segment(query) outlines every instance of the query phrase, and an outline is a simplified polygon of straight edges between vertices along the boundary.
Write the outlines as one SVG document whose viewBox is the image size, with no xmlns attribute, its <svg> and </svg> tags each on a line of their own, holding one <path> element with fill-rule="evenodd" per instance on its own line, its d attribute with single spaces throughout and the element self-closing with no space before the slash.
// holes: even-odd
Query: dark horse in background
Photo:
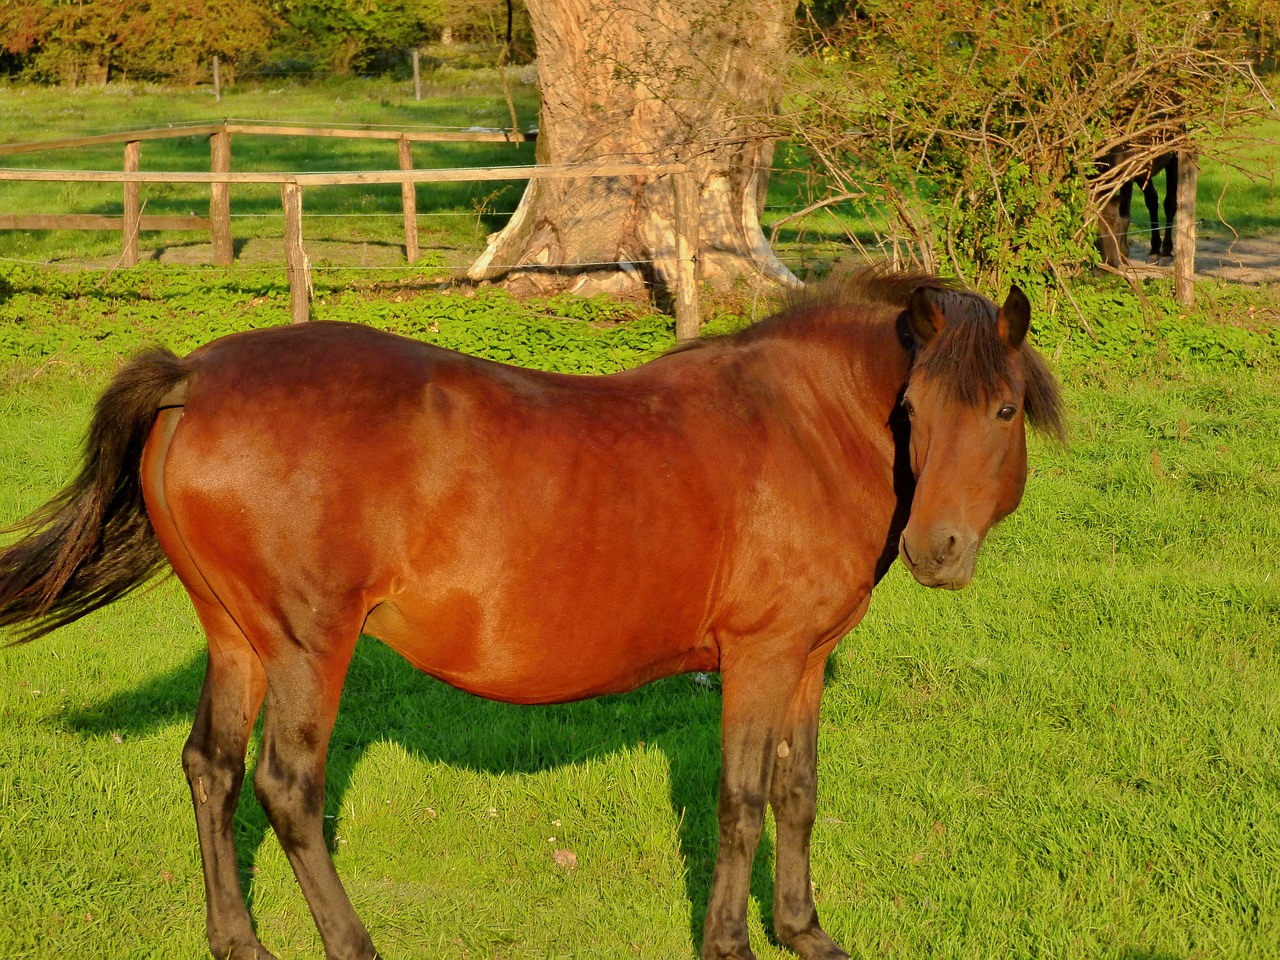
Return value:
<svg viewBox="0 0 1280 960">
<path fill-rule="evenodd" d="M 232 334 L 183 357 L 155 348 L 122 369 L 97 404 L 79 478 L 21 525 L 24 537 L 0 552 L 0 620 L 32 639 L 117 599 L 169 564 L 188 592 L 208 638 L 208 669 L 183 763 L 194 803 L 206 887 L 208 940 L 216 958 L 270 958 L 254 931 L 238 880 L 233 823 L 251 730 L 265 709 L 254 789 L 299 881 L 330 960 L 369 960 L 377 951 L 336 874 L 322 831 L 326 754 L 349 661 L 362 631 L 384 641 L 424 672 L 479 696 L 515 703 L 559 702 L 628 690 L 675 672 L 720 670 L 723 696 L 718 849 L 702 945 L 703 958 L 751 958 L 747 924 L 748 883 L 767 803 L 777 823 L 774 922 L 778 938 L 806 960 L 847 957 L 820 927 L 810 886 L 809 845 L 816 812 L 818 711 L 828 654 L 866 613 L 872 589 L 898 557 L 924 586 L 958 588 L 970 582 L 984 535 L 1020 502 L 1027 474 L 1026 423 L 1062 435 L 1059 396 L 1050 373 L 1026 340 L 1031 307 L 1016 287 L 1001 307 L 935 277 L 867 270 L 736 335 L 702 341 L 616 375 L 577 378 L 505 366 L 351 324 L 317 323 Z"/>
<path fill-rule="evenodd" d="M 1115 268 L 1124 267 L 1129 261 L 1129 237 L 1132 198 L 1135 185 L 1141 189 L 1150 220 L 1150 250 L 1146 263 L 1167 266 L 1172 262 L 1175 220 L 1177 211 L 1178 158 L 1176 152 L 1167 152 L 1138 165 L 1136 170 L 1128 175 L 1121 186 L 1102 207 L 1098 232 L 1098 245 L 1104 263 Z M 1099 176 L 1111 170 L 1130 165 L 1139 151 L 1132 147 L 1117 147 L 1108 152 L 1097 162 Z M 1160 216 L 1160 197 L 1154 178 L 1163 172 L 1165 178 L 1164 227 L 1162 232 Z"/>
</svg>

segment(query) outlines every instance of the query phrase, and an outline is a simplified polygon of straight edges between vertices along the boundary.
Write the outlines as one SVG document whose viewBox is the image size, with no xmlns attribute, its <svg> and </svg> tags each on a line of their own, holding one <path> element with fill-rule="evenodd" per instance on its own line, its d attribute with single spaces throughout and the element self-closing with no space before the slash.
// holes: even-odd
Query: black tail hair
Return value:
<svg viewBox="0 0 1280 960">
<path fill-rule="evenodd" d="M 22 631 L 13 643 L 21 643 L 36 639 L 122 597 L 152 577 L 166 560 L 147 515 L 140 477 L 141 455 L 163 397 L 188 375 L 183 361 L 168 350 L 155 348 L 136 357 L 115 378 L 96 404 L 78 477 L 49 502 L 3 532 L 25 532 L 25 536 L 0 551 L 0 627 L 19 627 Z"/>
</svg>

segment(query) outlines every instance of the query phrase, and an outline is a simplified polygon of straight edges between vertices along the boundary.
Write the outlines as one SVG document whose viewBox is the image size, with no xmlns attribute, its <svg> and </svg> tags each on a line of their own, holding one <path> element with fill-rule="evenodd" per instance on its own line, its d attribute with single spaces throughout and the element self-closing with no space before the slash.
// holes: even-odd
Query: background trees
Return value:
<svg viewBox="0 0 1280 960">
<path fill-rule="evenodd" d="M 424 43 L 440 32 L 446 5 L 444 0 L 379 0 L 375 3 L 358 0 L 278 0 L 273 4 L 284 24 L 274 38 L 271 52 L 274 59 L 326 68 L 336 73 L 347 73 L 364 66 L 384 51 L 393 51 L 402 58 L 405 49 Z"/>
<path fill-rule="evenodd" d="M 538 157 L 554 163 L 626 158 L 690 161 L 698 170 L 703 278 L 724 284 L 741 273 L 788 279 L 759 230 L 765 188 L 778 142 L 788 165 L 810 175 L 805 205 L 842 210 L 850 242 L 982 283 L 1016 274 L 1028 283 L 1055 264 L 1078 265 L 1092 258 L 1091 210 L 1118 182 L 1118 173 L 1097 179 L 1094 159 L 1120 142 L 1154 153 L 1183 148 L 1212 153 L 1250 117 L 1273 108 L 1252 69 L 1280 55 L 1280 4 L 1270 0 L 929 0 L 768 0 L 532 0 L 514 3 L 514 44 L 507 48 L 507 0 L 10 0 L 0 6 L 0 69 L 73 85 L 121 78 L 188 81 L 208 77 L 208 59 L 283 72 L 369 71 L 407 63 L 407 48 L 445 40 L 488 44 L 479 57 L 487 64 L 537 54 L 542 103 Z M 632 180 L 532 184 L 513 222 L 494 237 L 472 276 L 542 287 L 555 281 L 543 263 L 627 263 L 627 267 L 581 267 L 567 280 L 583 289 L 623 289 L 665 279 L 672 257 L 672 199 L 667 182 Z"/>
<path fill-rule="evenodd" d="M 907 4 L 892 0 L 864 0 L 856 4 L 816 2 L 806 10 L 802 56 L 795 61 L 788 103 L 776 125 L 798 162 L 812 166 L 815 203 L 832 205 L 865 218 L 865 233 L 902 260 L 958 273 L 972 282 L 989 283 L 1017 274 L 1022 282 L 1048 275 L 1053 265 L 1087 263 L 1091 257 L 1089 182 L 1095 158 L 1118 143 L 1136 145 L 1151 156 L 1176 148 L 1213 152 L 1245 121 L 1271 107 L 1249 61 L 1274 49 L 1280 4 L 1257 4 L 1250 0 L 1041 0 L 1036 4 L 962 0 Z M 1119 185 L 1115 177 L 1096 185 L 1102 194 Z"/>
<path fill-rule="evenodd" d="M 13 56 L 12 66 L 32 78 L 75 85 L 105 83 L 111 79 L 171 79 L 187 83 L 207 74 L 209 61 L 215 53 L 229 62 L 266 51 L 280 23 L 265 0 L 151 0 L 143 5 L 129 0 L 90 0 L 70 4 L 57 0 L 9 0 L 0 7 L 0 33 L 5 51 Z"/>
<path fill-rule="evenodd" d="M 210 58 L 217 54 L 225 65 L 250 64 L 281 72 L 318 71 L 343 73 L 385 66 L 391 60 L 405 61 L 407 49 L 438 40 L 447 28 L 455 41 L 504 42 L 507 22 L 507 0 L 249 0 L 78 0 L 8 0 L 0 6 L 0 51 L 6 54 L 0 68 L 32 79 L 72 84 L 99 84 L 118 79 L 168 80 L 188 83 L 208 76 Z M 531 56 L 532 46 L 522 2 L 515 2 L 516 52 Z"/>
</svg>

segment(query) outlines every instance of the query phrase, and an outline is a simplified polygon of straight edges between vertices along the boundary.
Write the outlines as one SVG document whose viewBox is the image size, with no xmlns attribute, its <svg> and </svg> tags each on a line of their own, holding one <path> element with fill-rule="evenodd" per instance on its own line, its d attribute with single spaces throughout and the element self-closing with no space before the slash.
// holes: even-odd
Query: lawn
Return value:
<svg viewBox="0 0 1280 960">
<path fill-rule="evenodd" d="M 859 956 L 1159 959 L 1280 957 L 1280 609 L 1275 552 L 1280 532 L 1280 350 L 1273 334 L 1211 362 L 1150 344 L 1163 327 L 1094 318 L 1099 345 L 1071 331 L 1070 311 L 1042 320 L 1041 342 L 1065 382 L 1073 434 L 1068 448 L 1035 438 L 1024 505 L 989 538 L 975 583 L 961 593 L 927 592 L 896 567 L 877 590 L 867 620 L 838 648 L 826 688 L 813 859 L 818 906 L 831 933 Z M 360 643 L 330 751 L 327 813 L 336 865 L 385 957 L 692 957 L 697 946 L 714 855 L 719 695 L 715 685 L 679 676 L 631 694 L 560 707 L 511 707 L 477 700 L 421 675 L 376 641 Z M 203 894 L 190 801 L 178 761 L 204 672 L 201 632 L 172 579 L 38 642 L 0 654 L 0 956 L 194 957 L 203 953 Z M 33 509 L 70 477 L 91 402 L 119 356 L 154 338 L 184 349 L 211 333 L 281 321 L 286 300 L 276 287 L 151 268 L 103 277 L 22 268 L 0 283 L 0 468 L 0 524 Z M 342 282 L 317 292 L 327 316 L 352 318 L 492 356 L 568 371 L 605 373 L 671 346 L 671 321 L 607 303 L 408 294 Z M 243 879 L 262 939 L 284 957 L 320 955 L 320 944 L 295 881 L 255 799 L 246 794 L 236 816 Z M 788 955 L 767 939 L 772 843 L 766 835 L 753 877 L 752 938 L 762 960 Z"/>
</svg>

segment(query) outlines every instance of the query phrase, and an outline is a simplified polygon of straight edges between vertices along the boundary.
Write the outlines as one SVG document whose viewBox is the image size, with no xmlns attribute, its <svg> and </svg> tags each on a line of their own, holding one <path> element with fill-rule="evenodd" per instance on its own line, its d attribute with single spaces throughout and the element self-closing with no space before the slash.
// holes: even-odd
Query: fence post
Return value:
<svg viewBox="0 0 1280 960">
<path fill-rule="evenodd" d="M 281 184 L 282 202 L 285 223 L 284 240 L 287 273 L 290 290 L 290 303 L 291 323 L 305 322 L 310 319 L 310 308 L 313 289 L 309 259 L 303 246 L 302 219 L 302 187 L 295 181 Z"/>
<path fill-rule="evenodd" d="M 676 340 L 680 342 L 695 339 L 699 335 L 700 323 L 697 299 L 697 270 L 699 219 L 698 186 L 695 173 L 689 169 L 672 175 L 674 198 L 675 265 L 674 270 L 674 305 Z"/>
<path fill-rule="evenodd" d="M 1191 306 L 1194 301 L 1195 250 L 1196 242 L 1196 199 L 1198 160 L 1196 154 L 1190 151 L 1178 151 L 1177 205 L 1174 242 L 1174 289 L 1176 301 L 1185 306 Z"/>
<path fill-rule="evenodd" d="M 406 180 L 402 184 L 402 199 L 405 240 L 405 254 L 408 263 L 415 263 L 419 257 L 419 242 L 416 209 L 416 188 L 413 182 Z M 412 171 L 413 167 L 410 141 L 402 136 L 398 141 L 399 168 L 403 171 Z"/>
<path fill-rule="evenodd" d="M 140 184 L 136 181 L 123 183 L 123 250 L 121 264 L 126 267 L 132 267 L 138 263 L 138 238 L 140 227 Z M 140 154 L 140 141 L 129 141 L 125 143 L 123 168 L 125 172 L 137 172 L 139 168 Z"/>
<path fill-rule="evenodd" d="M 233 264 L 234 252 L 230 222 L 229 183 L 216 183 L 211 183 L 210 212 L 210 232 L 214 264 L 226 266 Z M 211 160 L 211 172 L 216 173 L 230 173 L 231 161 L 230 133 L 224 128 L 210 136 Z"/>
</svg>

